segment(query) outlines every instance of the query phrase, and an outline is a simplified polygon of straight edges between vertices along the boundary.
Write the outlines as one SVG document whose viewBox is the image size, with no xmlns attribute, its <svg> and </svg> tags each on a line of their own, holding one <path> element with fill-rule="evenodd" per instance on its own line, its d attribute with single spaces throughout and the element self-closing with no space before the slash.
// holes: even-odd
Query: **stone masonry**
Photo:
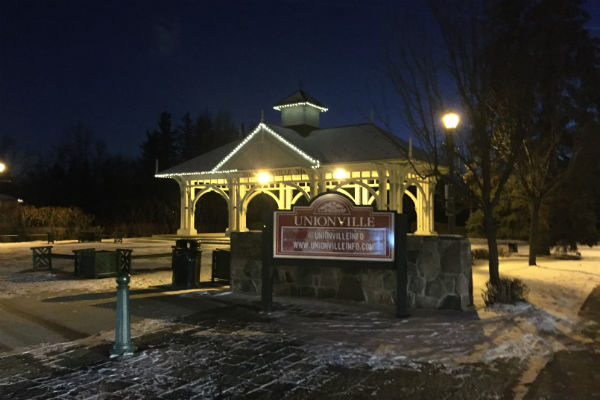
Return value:
<svg viewBox="0 0 600 400">
<path fill-rule="evenodd" d="M 411 308 L 449 309 L 464 310 L 472 304 L 472 278 L 470 244 L 468 238 L 453 236 L 429 236 L 407 235 L 408 286 L 408 303 Z M 349 300 L 378 305 L 392 305 L 395 299 L 396 285 L 395 271 L 385 269 L 314 267 L 284 265 L 275 267 L 273 295 L 300 296 Z M 262 247 L 262 232 L 231 232 L 231 285 L 234 292 L 260 293 L 261 289 Z"/>
</svg>

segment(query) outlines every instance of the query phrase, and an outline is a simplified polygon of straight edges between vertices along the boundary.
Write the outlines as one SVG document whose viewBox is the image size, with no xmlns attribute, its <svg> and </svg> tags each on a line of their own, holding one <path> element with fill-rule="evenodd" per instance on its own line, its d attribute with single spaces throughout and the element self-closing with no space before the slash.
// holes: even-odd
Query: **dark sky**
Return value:
<svg viewBox="0 0 600 400">
<path fill-rule="evenodd" d="M 147 130 L 154 128 L 161 110 L 171 111 L 176 124 L 187 110 L 194 116 L 206 109 L 212 112 L 226 110 L 248 129 L 258 122 L 262 108 L 268 122 L 279 123 L 279 115 L 271 105 L 301 87 L 331 109 L 322 118 L 322 127 L 367 122 L 373 103 L 380 105 L 382 96 L 391 94 L 391 88 L 384 88 L 383 55 L 397 14 L 425 18 L 424 2 L 371 0 L 271 1 L 129 1 L 0 0 L 0 134 L 14 137 L 20 145 L 52 148 L 69 125 L 80 122 L 105 139 L 111 151 L 135 156 Z M 389 121 L 396 132 L 405 137 L 401 121 L 394 117 Z M 596 14 L 597 2 L 588 2 L 589 11 Z"/>
</svg>

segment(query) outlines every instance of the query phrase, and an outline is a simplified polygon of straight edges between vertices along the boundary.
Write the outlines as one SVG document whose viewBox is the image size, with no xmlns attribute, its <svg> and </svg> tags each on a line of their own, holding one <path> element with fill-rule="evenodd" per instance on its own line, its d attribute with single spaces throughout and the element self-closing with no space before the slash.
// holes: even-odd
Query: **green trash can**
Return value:
<svg viewBox="0 0 600 400">
<path fill-rule="evenodd" d="M 201 252 L 198 240 L 183 239 L 179 239 L 173 247 L 172 258 L 172 285 L 178 287 L 194 287 L 200 284 Z"/>
<path fill-rule="evenodd" d="M 93 249 L 82 249 L 75 252 L 75 275 L 82 278 L 97 278 L 114 277 L 118 275 L 119 259 L 117 251 L 96 251 Z"/>
</svg>

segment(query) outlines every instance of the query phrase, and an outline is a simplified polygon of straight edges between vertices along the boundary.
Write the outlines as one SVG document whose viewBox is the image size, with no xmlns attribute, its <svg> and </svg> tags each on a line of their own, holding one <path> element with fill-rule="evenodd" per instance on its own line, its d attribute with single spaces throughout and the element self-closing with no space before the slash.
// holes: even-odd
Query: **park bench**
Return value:
<svg viewBox="0 0 600 400">
<path fill-rule="evenodd" d="M 68 259 L 74 261 L 74 275 L 79 277 L 90 278 L 95 278 L 111 276 L 116 276 L 120 270 L 131 271 L 131 249 L 116 249 L 116 251 L 97 251 L 93 248 L 79 249 L 73 250 L 73 254 L 52 253 L 53 246 L 39 246 L 31 248 L 33 259 L 33 270 L 47 269 L 52 270 L 52 259 Z"/>
<path fill-rule="evenodd" d="M 52 233 L 41 233 L 37 234 L 33 233 L 27 234 L 6 234 L 0 235 L 0 242 L 14 242 L 35 240 L 42 239 L 42 240 L 46 239 L 49 244 L 54 243 L 55 239 L 55 235 Z"/>
<path fill-rule="evenodd" d="M 78 237 L 78 242 L 82 243 L 85 242 L 101 242 L 102 238 L 102 236 L 99 232 L 89 231 L 80 231 Z"/>
<path fill-rule="evenodd" d="M 117 249 L 113 251 L 99 251 L 94 248 L 89 248 L 73 250 L 73 254 L 52 253 L 53 246 L 43 246 L 31 247 L 33 259 L 33 271 L 45 269 L 52 270 L 52 259 L 63 259 L 74 260 L 74 276 L 86 278 L 96 278 L 114 276 L 120 271 L 125 270 L 132 274 L 132 259 L 150 259 L 168 257 L 172 257 L 172 269 L 179 275 L 187 273 L 189 266 L 187 260 L 188 256 L 185 252 L 186 248 L 181 248 L 173 245 L 173 251 L 168 253 L 140 254 L 132 255 L 133 249 Z M 230 280 L 229 266 L 230 262 L 230 255 L 229 250 L 217 249 L 213 256 L 212 282 L 216 278 L 222 280 Z M 198 270 L 200 267 L 200 262 L 198 258 Z M 198 247 L 190 250 L 198 251 Z"/>
<path fill-rule="evenodd" d="M 114 244 L 115 243 L 122 243 L 123 241 L 123 234 L 119 232 L 114 232 L 112 236 Z"/>
<path fill-rule="evenodd" d="M 4 235 L 0 235 L 0 242 L 17 242 L 19 238 L 19 235 L 17 234 L 2 234 Z"/>
</svg>

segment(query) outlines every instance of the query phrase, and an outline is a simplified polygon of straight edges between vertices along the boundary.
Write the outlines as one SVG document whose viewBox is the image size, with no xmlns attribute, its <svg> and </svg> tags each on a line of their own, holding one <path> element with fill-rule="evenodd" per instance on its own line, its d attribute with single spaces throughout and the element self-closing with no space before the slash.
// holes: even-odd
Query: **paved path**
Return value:
<svg viewBox="0 0 600 400">
<path fill-rule="evenodd" d="M 509 361 L 498 361 L 488 365 L 468 365 L 452 373 L 439 366 L 423 363 L 406 365 L 401 362 L 389 368 L 372 367 L 362 359 L 352 363 L 352 357 L 362 357 L 351 349 L 330 353 L 347 360 L 340 363 L 333 359 L 325 360 L 315 341 L 289 326 L 283 327 L 279 318 L 297 321 L 296 327 L 314 322 L 321 324 L 329 322 L 335 325 L 346 319 L 355 318 L 357 309 L 338 308 L 333 312 L 321 312 L 313 306 L 309 311 L 302 306 L 278 305 L 275 311 L 280 317 L 259 313 L 257 302 L 242 298 L 223 300 L 221 296 L 205 295 L 193 299 L 193 303 L 204 309 L 181 318 L 176 322 L 150 334 L 134 338 L 139 349 L 134 356 L 113 360 L 107 360 L 110 342 L 87 347 L 75 343 L 59 344 L 21 354 L 0 358 L 0 396 L 15 399 L 44 399 L 54 397 L 65 399 L 120 399 L 125 398 L 196 399 L 212 398 L 277 399 L 335 398 L 344 399 L 377 398 L 381 399 L 398 398 L 428 399 L 459 398 L 504 398 L 518 378 L 518 369 Z M 497 370 L 506 371 L 500 375 Z"/>
<path fill-rule="evenodd" d="M 498 317 L 481 320 L 473 313 L 414 314 L 409 320 L 394 319 L 391 311 L 319 301 L 277 298 L 274 313 L 261 314 L 257 297 L 228 295 L 226 289 L 207 287 L 203 290 L 176 291 L 170 285 L 169 260 L 162 264 L 152 261 L 141 265 L 132 282 L 131 305 L 134 343 L 139 349 L 132 357 L 110 360 L 108 356 L 114 337 L 115 282 L 112 278 L 92 281 L 73 279 L 72 264 L 58 265 L 58 272 L 20 272 L 19 265 L 31 265 L 27 248 L 24 255 L 8 253 L 0 261 L 12 266 L 6 276 L 6 290 L 22 290 L 0 298 L 0 398 L 27 399 L 221 398 L 300 399 L 324 398 L 355 399 L 371 398 L 384 399 L 485 399 L 512 398 L 526 366 L 518 355 L 523 346 L 511 351 L 511 342 L 498 342 L 506 328 L 514 329 L 519 320 L 537 321 L 540 311 L 531 306 L 518 306 L 508 313 L 496 310 Z M 531 385 L 524 385 L 529 399 L 599 398 L 600 288 L 594 291 L 582 308 L 581 341 L 559 338 L 567 350 L 557 352 Z M 556 333 L 536 332 L 533 352 L 547 351 Z M 134 252 L 155 251 L 150 245 L 140 242 Z M 210 251 L 203 252 L 203 266 L 210 265 Z M 203 268 L 202 281 L 208 281 L 208 268 Z M 475 351 L 480 358 L 461 357 Z"/>
<path fill-rule="evenodd" d="M 455 338 L 448 338 L 446 349 L 431 347 L 441 343 L 430 335 L 426 325 L 437 326 L 433 333 L 461 323 L 466 327 L 479 324 L 466 314 L 443 317 L 414 316 L 404 323 L 383 312 L 370 311 L 362 307 L 303 300 L 277 303 L 273 314 L 262 314 L 256 297 L 223 295 L 217 291 L 188 291 L 184 293 L 150 292 L 133 294 L 132 313 L 142 321 L 162 319 L 157 329 L 146 329 L 133 338 L 138 350 L 134 356 L 111 360 L 107 358 L 113 337 L 96 340 L 84 339 L 35 347 L 25 352 L 0 357 L 0 398 L 25 399 L 120 399 L 125 398 L 196 399 L 213 398 L 306 399 L 310 398 L 359 399 L 367 398 L 390 399 L 482 399 L 511 398 L 524 367 L 517 359 L 499 358 L 486 363 L 467 363 L 450 367 L 437 363 L 414 361 L 398 356 L 386 359 L 386 347 L 403 344 L 410 332 L 424 337 L 410 337 L 415 354 L 462 352 L 457 343 L 473 340 L 474 331 L 467 331 Z M 579 348 L 557 353 L 531 386 L 526 399 L 598 398 L 600 360 L 598 356 L 599 327 L 597 317 L 600 301 L 600 287 L 591 295 L 581 313 L 587 320 L 583 331 L 590 341 Z M 101 294 L 94 296 L 76 295 L 58 299 L 60 303 L 93 301 L 98 309 L 115 307 L 111 300 Z M 171 322 L 164 322 L 175 309 L 181 313 Z"/>
<path fill-rule="evenodd" d="M 590 339 L 585 343 L 568 350 L 558 351 L 552 359 L 541 372 L 531 386 L 525 399 L 544 399 L 549 400 L 554 399 L 558 400 L 567 399 L 600 399 L 600 287 L 597 287 L 590 295 L 581 309 L 580 313 L 583 335 Z"/>
</svg>

